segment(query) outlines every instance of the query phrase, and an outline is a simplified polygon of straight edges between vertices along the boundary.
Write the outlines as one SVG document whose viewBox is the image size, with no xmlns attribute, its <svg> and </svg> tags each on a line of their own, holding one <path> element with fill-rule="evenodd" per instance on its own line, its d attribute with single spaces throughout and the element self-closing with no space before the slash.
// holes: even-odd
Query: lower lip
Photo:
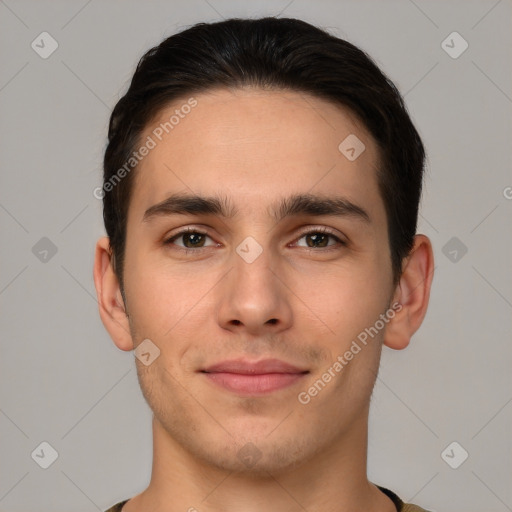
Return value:
<svg viewBox="0 0 512 512">
<path fill-rule="evenodd" d="M 208 378 L 216 384 L 232 392 L 253 395 L 264 394 L 279 390 L 291 386 L 306 375 L 303 373 L 274 373 L 253 375 L 226 373 L 204 373 Z"/>
</svg>

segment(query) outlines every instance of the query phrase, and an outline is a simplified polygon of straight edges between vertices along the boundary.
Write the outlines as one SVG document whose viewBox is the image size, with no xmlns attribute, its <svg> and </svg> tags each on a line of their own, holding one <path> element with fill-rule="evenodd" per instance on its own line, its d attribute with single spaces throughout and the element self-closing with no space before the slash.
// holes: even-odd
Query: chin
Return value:
<svg viewBox="0 0 512 512">
<path fill-rule="evenodd" d="M 200 453 L 196 452 L 195 457 L 202 459 L 208 464 L 223 471 L 235 472 L 240 475 L 245 475 L 252 478 L 268 479 L 271 475 L 276 476 L 294 469 L 305 463 L 314 453 L 314 443 L 305 441 L 303 432 L 300 439 L 280 438 L 275 436 L 273 440 L 266 439 L 267 434 L 251 441 L 248 436 L 244 436 L 244 441 L 235 442 L 231 439 L 227 445 L 218 444 L 219 449 L 213 451 L 203 449 L 209 444 L 205 443 L 196 447 Z"/>
</svg>

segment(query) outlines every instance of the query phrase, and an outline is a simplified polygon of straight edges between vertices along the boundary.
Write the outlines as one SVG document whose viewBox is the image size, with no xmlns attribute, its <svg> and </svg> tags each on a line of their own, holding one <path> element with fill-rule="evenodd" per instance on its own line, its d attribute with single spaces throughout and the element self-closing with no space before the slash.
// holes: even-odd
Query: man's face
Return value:
<svg viewBox="0 0 512 512">
<path fill-rule="evenodd" d="M 148 367 L 136 360 L 141 388 L 158 422 L 172 440 L 199 459 L 232 471 L 250 470 L 245 454 L 259 460 L 252 470 L 279 471 L 322 453 L 366 424 L 369 401 L 379 363 L 383 330 L 368 341 L 355 356 L 307 401 L 304 394 L 351 347 L 353 340 L 387 311 L 394 293 L 385 209 L 377 187 L 377 147 L 367 131 L 346 110 L 312 96 L 291 92 L 246 89 L 236 91 L 218 90 L 196 95 L 197 104 L 160 141 L 152 132 L 187 101 L 175 101 L 146 129 L 142 142 L 149 135 L 157 144 L 138 165 L 128 216 L 124 274 L 126 303 L 134 346 L 149 338 L 161 353 Z M 152 208 L 176 194 L 226 199 L 230 216 L 208 213 L 170 213 L 173 208 Z M 279 360 L 299 369 L 287 376 L 274 367 L 271 375 L 236 375 L 237 371 L 206 372 L 215 364 L 234 360 L 250 363 L 270 359 Z M 341 200 L 357 206 L 319 215 L 299 201 L 292 213 L 279 207 L 292 204 L 291 196 L 307 194 L 321 200 Z M 365 149 L 353 162 L 350 147 L 344 154 L 337 146 L 352 133 L 365 144 Z"/>
</svg>

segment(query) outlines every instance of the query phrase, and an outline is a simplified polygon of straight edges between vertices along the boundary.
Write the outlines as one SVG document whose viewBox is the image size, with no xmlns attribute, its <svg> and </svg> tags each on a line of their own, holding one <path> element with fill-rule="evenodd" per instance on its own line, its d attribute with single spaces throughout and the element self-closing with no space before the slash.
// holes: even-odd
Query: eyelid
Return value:
<svg viewBox="0 0 512 512">
<path fill-rule="evenodd" d="M 213 239 L 204 228 L 193 226 L 188 226 L 181 228 L 176 232 L 164 237 L 163 242 L 164 245 L 171 245 L 171 242 L 183 235 L 189 233 L 195 233 L 207 236 L 213 240 Z M 189 248 L 182 248 L 186 250 L 190 250 Z M 197 249 L 191 249 L 196 251 Z M 202 249 L 201 246 L 199 249 Z"/>
<path fill-rule="evenodd" d="M 340 245 L 345 246 L 349 243 L 346 240 L 331 229 L 324 226 L 312 226 L 310 225 L 303 228 L 299 234 L 292 243 L 296 244 L 298 240 L 309 234 L 322 233 L 330 236 L 336 240 Z M 213 236 L 209 235 L 206 229 L 194 226 L 187 226 L 164 238 L 163 245 L 172 245 L 172 242 L 184 234 L 192 232 L 206 236 L 213 240 Z M 333 250 L 337 248 L 337 244 L 319 249 L 303 247 L 303 249 L 317 252 Z M 212 244 L 211 246 L 192 248 L 177 246 L 178 250 L 198 252 L 201 249 L 206 249 L 213 246 Z M 218 247 L 218 242 L 215 243 Z"/>
<path fill-rule="evenodd" d="M 333 238 L 342 246 L 347 246 L 348 244 L 347 240 L 341 235 L 336 232 L 330 228 L 323 226 L 313 226 L 309 225 L 296 237 L 294 244 L 295 243 L 306 235 L 311 234 L 320 233 L 331 236 Z M 338 248 L 336 243 L 335 245 L 329 246 L 325 248 L 319 248 L 325 251 L 334 250 Z M 302 247 L 307 250 L 312 250 L 316 252 L 321 252 L 317 249 L 313 248 Z"/>
</svg>

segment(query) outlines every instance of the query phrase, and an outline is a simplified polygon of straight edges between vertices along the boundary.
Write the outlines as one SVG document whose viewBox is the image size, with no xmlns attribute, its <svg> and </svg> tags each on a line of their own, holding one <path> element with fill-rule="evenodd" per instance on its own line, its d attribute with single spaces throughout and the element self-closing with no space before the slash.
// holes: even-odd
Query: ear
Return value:
<svg viewBox="0 0 512 512">
<path fill-rule="evenodd" d="M 101 237 L 96 244 L 94 266 L 93 273 L 99 308 L 99 313 L 102 321 L 106 329 L 109 333 L 116 346 L 120 349 L 126 351 L 130 351 L 134 349 L 133 341 L 130 332 L 128 316 L 121 292 L 119 283 L 112 266 L 110 242 L 108 237 Z"/>
<path fill-rule="evenodd" d="M 431 242 L 425 235 L 416 235 L 414 239 L 414 245 L 409 255 L 404 262 L 403 271 L 393 297 L 392 304 L 399 303 L 403 307 L 395 309 L 396 313 L 385 328 L 384 345 L 399 351 L 407 347 L 413 334 L 418 330 L 425 316 L 428 305 L 434 269 L 434 260 Z"/>
</svg>

